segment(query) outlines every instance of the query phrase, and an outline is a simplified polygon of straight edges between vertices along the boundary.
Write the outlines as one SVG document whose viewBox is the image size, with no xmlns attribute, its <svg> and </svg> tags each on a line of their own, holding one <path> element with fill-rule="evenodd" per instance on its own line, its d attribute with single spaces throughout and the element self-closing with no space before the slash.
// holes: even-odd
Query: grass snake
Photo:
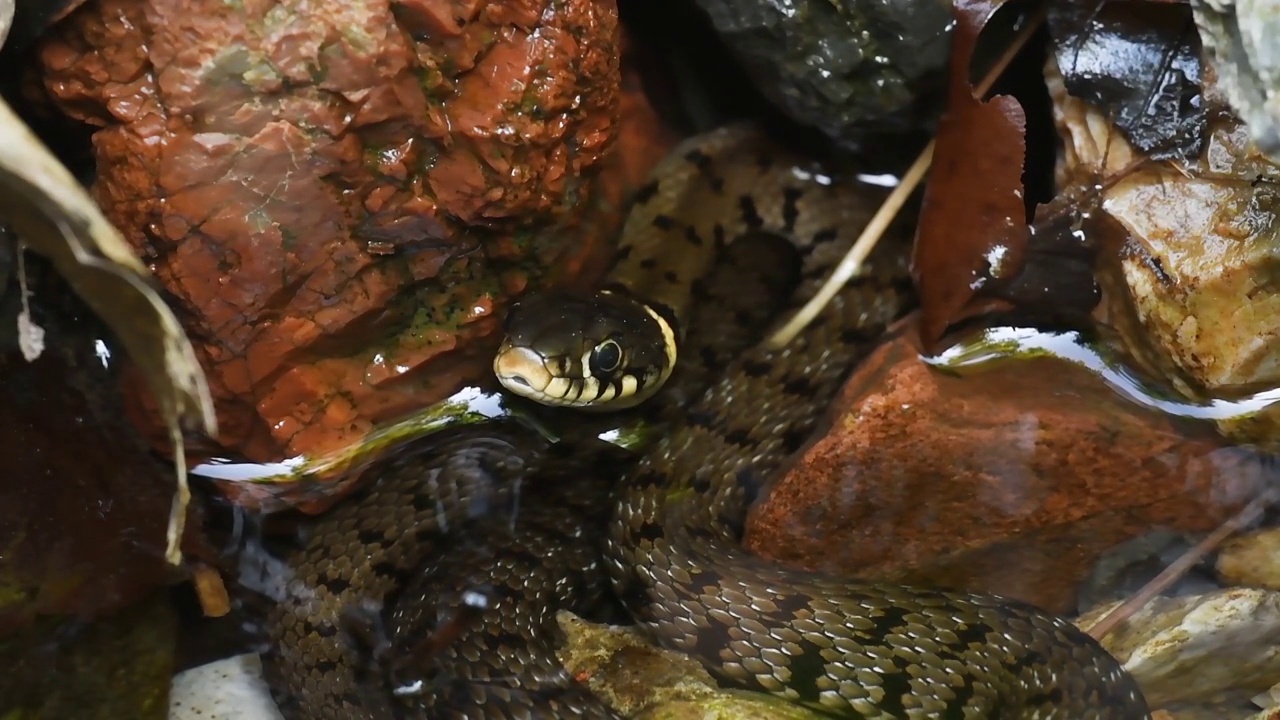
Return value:
<svg viewBox="0 0 1280 720">
<path fill-rule="evenodd" d="M 313 524 L 300 549 L 285 559 L 281 601 L 266 618 L 273 648 L 265 658 L 269 681 L 287 716 L 311 718 L 611 718 L 615 713 L 566 675 L 555 656 L 555 610 L 592 606 L 608 587 L 662 645 L 694 655 L 722 682 L 778 695 L 843 718 L 1145 718 L 1146 705 L 1135 682 L 1101 646 L 1067 621 L 1022 603 L 986 595 L 917 589 L 784 569 L 748 554 L 737 543 L 750 496 L 813 434 L 821 408 L 888 323 L 901 314 L 910 294 L 901 246 L 887 246 L 794 343 L 779 351 L 711 343 L 705 338 L 727 336 L 741 344 L 762 338 L 765 281 L 736 269 L 738 310 L 719 316 L 702 280 L 737 238 L 770 234 L 794 244 L 793 280 L 778 306 L 797 305 L 812 292 L 874 210 L 868 193 L 774 147 L 753 126 L 733 125 L 686 141 L 659 166 L 631 210 L 609 285 L 592 297 L 534 296 L 514 307 L 494 370 L 510 390 L 543 402 L 591 408 L 632 406 L 652 396 L 673 372 L 710 381 L 697 393 L 673 379 L 664 413 L 667 429 L 615 489 L 582 483 L 584 461 L 509 423 L 448 431 L 377 466 L 375 482 Z M 511 522 L 484 520 L 495 507 Z"/>
</svg>

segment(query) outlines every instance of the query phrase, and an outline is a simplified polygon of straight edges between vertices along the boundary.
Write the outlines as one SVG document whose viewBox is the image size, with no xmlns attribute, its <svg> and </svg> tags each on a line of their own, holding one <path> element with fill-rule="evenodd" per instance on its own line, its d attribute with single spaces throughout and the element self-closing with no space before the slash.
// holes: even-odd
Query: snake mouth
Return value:
<svg viewBox="0 0 1280 720">
<path fill-rule="evenodd" d="M 514 393 L 535 400 L 546 401 L 546 391 L 554 377 L 547 368 L 543 357 L 529 348 L 503 344 L 493 360 L 493 368 L 495 375 L 503 386 Z"/>
</svg>

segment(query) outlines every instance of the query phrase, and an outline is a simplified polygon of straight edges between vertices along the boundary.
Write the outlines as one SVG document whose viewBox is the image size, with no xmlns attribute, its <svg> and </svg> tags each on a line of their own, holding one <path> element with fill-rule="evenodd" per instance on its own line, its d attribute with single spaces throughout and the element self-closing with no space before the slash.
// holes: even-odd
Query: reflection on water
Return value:
<svg viewBox="0 0 1280 720">
<path fill-rule="evenodd" d="M 753 511 L 747 542 L 758 551 L 836 574 L 907 581 L 913 584 L 991 591 L 1062 612 L 1076 611 L 1076 583 L 1109 548 L 1161 526 L 1192 535 L 1211 531 L 1258 495 L 1274 474 L 1254 448 L 1227 445 L 1205 419 L 1208 412 L 1255 412 L 1270 404 L 1268 394 L 1213 404 L 1162 396 L 1101 350 L 1086 346 L 1079 335 L 1014 329 L 992 330 L 937 357 L 922 360 L 908 330 L 895 336 L 860 368 L 838 403 L 830 434 L 818 440 Z"/>
<path fill-rule="evenodd" d="M 324 478 L 350 471 L 393 447 L 450 426 L 477 423 L 492 419 L 508 417 L 516 418 L 549 440 L 559 440 L 567 433 L 593 436 L 605 442 L 624 448 L 634 448 L 643 441 L 644 420 L 631 415 L 588 415 L 558 413 L 522 399 L 474 387 L 466 387 L 444 400 L 420 412 L 374 430 L 357 445 L 318 457 L 299 455 L 276 462 L 248 462 L 227 458 L 212 458 L 194 467 L 190 474 L 213 480 L 232 483 L 280 484 Z M 566 421 L 580 427 L 571 429 L 566 426 Z"/>
<path fill-rule="evenodd" d="M 234 482 L 277 483 L 325 476 L 344 470 L 397 444 L 424 436 L 442 428 L 458 424 L 471 424 L 509 415 L 501 394 L 467 386 L 449 398 L 418 413 L 373 431 L 358 445 L 318 457 L 296 456 L 272 463 L 242 462 L 225 458 L 213 458 L 193 468 L 190 474 L 216 480 Z"/>
<path fill-rule="evenodd" d="M 387 701 L 383 691 L 416 710 L 405 717 L 439 717 L 433 707 L 457 704 L 473 687 L 576 697 L 586 692 L 562 670 L 550 644 L 557 609 L 589 614 L 601 610 L 608 581 L 599 558 L 598 539 L 605 535 L 607 502 L 621 466 L 616 448 L 599 446 L 568 454 L 558 450 L 527 423 L 499 418 L 491 421 L 457 424 L 400 443 L 356 465 L 355 474 L 364 476 L 356 495 L 319 517 L 284 516 L 295 524 L 289 533 L 271 532 L 261 514 L 246 516 L 237 567 L 239 588 L 249 606 L 267 605 L 258 612 L 265 641 L 264 668 L 289 717 L 315 717 L 317 709 L 358 706 L 374 715 Z M 469 392 L 457 402 L 485 400 Z M 480 405 L 468 402 L 468 413 Z"/>
<path fill-rule="evenodd" d="M 923 448 L 907 437 L 876 446 L 886 453 L 890 444 L 903 446 L 916 463 L 896 466 L 887 456 L 866 456 L 866 465 L 843 467 L 848 480 L 823 499 L 830 512 L 845 511 L 858 520 L 848 524 L 869 535 L 856 544 L 868 548 L 914 547 L 922 556 L 917 567 L 888 573 L 891 577 L 929 585 L 994 587 L 1003 593 L 1030 599 L 1060 612 L 1075 610 L 1076 579 L 1087 574 L 1100 549 L 1195 512 L 1204 520 L 1189 527 L 1192 535 L 1217 522 L 1218 506 L 1233 506 L 1255 493 L 1265 474 L 1235 448 L 1199 449 L 1172 430 L 1145 444 L 1128 441 L 1107 411 L 1085 429 L 1098 448 L 1088 450 L 1065 431 L 1063 419 L 1090 399 L 1057 397 L 1051 410 L 1029 411 L 1012 402 L 1006 418 L 992 408 L 1008 400 L 1035 394 L 1006 377 L 997 395 L 967 406 L 982 408 L 982 423 L 953 414 L 930 415 L 924 405 L 901 405 L 900 413 L 956 434 L 956 441 Z M 564 436 L 554 418 L 477 388 L 467 388 L 438 406 L 374 432 L 359 448 L 326 458 L 295 457 L 279 463 L 210 462 L 195 469 L 196 474 L 252 485 L 349 474 L 421 437 L 444 428 L 480 424 L 494 418 L 515 417 L 524 428 L 547 440 Z M 1198 403 L 1170 396 L 1135 375 L 1103 350 L 1088 346 L 1078 334 L 1000 328 L 924 361 L 936 369 L 966 369 L 1000 359 L 1037 357 L 1062 359 L 1088 369 L 1127 401 L 1171 416 L 1200 419 L 1231 418 L 1258 412 L 1280 398 L 1280 390 L 1257 393 L 1246 398 Z M 448 520 L 438 501 L 451 495 L 430 488 L 435 522 L 452 560 L 536 529 L 535 495 L 526 507 L 519 482 L 506 489 L 503 501 L 464 505 L 459 516 Z M 240 585 L 267 598 L 305 604 L 325 600 L 324 590 L 305 584 L 294 566 L 250 543 L 239 559 Z M 457 594 L 392 633 L 396 637 L 440 636 L 467 603 L 466 594 L 482 587 L 469 575 Z M 1155 551 L 1115 558 L 1125 583 L 1109 579 L 1081 595 L 1091 602 L 1129 589 L 1169 556 L 1162 546 Z M 599 426 L 575 414 L 572 429 L 617 444 L 625 442 L 631 429 Z M 433 596 L 440 592 L 440 582 L 430 577 L 406 596 Z M 398 689 L 421 689 L 419 675 L 396 676 Z M 488 556 L 463 560 L 459 571 L 495 564 Z M 549 516 L 560 519 L 570 503 L 562 498 L 546 507 Z M 992 541 L 978 529 L 1007 531 L 1006 537 Z M 598 515 L 592 528 L 578 535 L 604 535 Z M 431 666 L 439 650 L 416 654 Z M 251 540 L 262 536 L 260 526 L 246 527 Z M 823 539 L 828 556 L 841 546 Z M 1123 477 L 1124 483 L 1107 479 L 1108 472 Z M 361 550 L 361 563 L 377 559 Z M 903 528 L 915 537 L 902 540 Z"/>
<path fill-rule="evenodd" d="M 1004 359 L 1034 357 L 1053 357 L 1079 365 L 1094 373 L 1118 394 L 1141 405 L 1177 417 L 1208 420 L 1229 420 L 1245 418 L 1263 411 L 1280 400 L 1280 388 L 1273 388 L 1235 399 L 1217 398 L 1198 403 L 1178 397 L 1141 379 L 1104 348 L 1086 343 L 1078 332 L 1050 332 L 1029 328 L 1000 327 L 984 330 L 974 338 L 957 344 L 933 357 L 922 357 L 923 361 L 935 367 L 958 370 Z"/>
</svg>

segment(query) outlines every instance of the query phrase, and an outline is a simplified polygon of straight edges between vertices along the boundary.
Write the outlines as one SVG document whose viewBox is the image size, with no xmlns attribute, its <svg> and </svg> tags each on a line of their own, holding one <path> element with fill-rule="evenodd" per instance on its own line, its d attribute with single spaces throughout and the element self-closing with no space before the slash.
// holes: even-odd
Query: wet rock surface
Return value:
<svg viewBox="0 0 1280 720">
<path fill-rule="evenodd" d="M 836 3 L 814 0 L 779 3 L 766 0 L 698 0 L 698 5 L 708 14 L 714 27 L 755 80 L 760 90 L 795 121 L 818 128 L 836 140 L 853 140 L 869 126 L 903 124 L 924 88 L 936 87 L 948 54 L 948 26 L 951 19 L 947 4 L 924 0 L 863 1 Z"/>
<path fill-rule="evenodd" d="M 1207 59 L 1216 72 L 1218 85 L 1229 100 L 1236 114 L 1246 121 L 1257 146 L 1274 160 L 1280 161 L 1280 107 L 1274 90 L 1280 82 L 1280 56 L 1271 40 L 1280 28 L 1280 14 L 1273 3 L 1226 0 L 1206 0 L 1191 3 L 1197 27 L 1206 50 Z"/>
<path fill-rule="evenodd" d="M 507 298 L 532 284 L 589 277 L 617 223 L 617 207 L 643 161 L 605 159 L 619 131 L 619 37 L 614 6 L 589 0 L 451 6 L 382 2 L 326 2 L 297 6 L 95 0 L 71 14 L 39 48 L 45 84 L 62 109 L 101 128 L 93 139 L 99 171 L 93 194 L 185 312 L 219 405 L 223 444 L 255 458 L 331 449 L 357 440 L 376 423 L 438 399 L 478 372 Z M 629 118 L 648 142 L 632 144 L 637 157 L 662 155 L 661 127 L 633 100 Z"/>
<path fill-rule="evenodd" d="M 1237 399 L 1280 383 L 1280 361 L 1275 340 L 1280 334 L 1280 297 L 1271 279 L 1278 252 L 1276 182 L 1280 169 L 1256 150 L 1247 127 L 1220 113 L 1207 125 L 1203 153 L 1178 169 L 1163 163 L 1142 163 L 1143 155 L 1108 119 L 1104 110 L 1067 94 L 1052 63 L 1048 74 L 1057 125 L 1066 147 L 1057 172 L 1062 183 L 1091 188 L 1099 176 L 1112 178 L 1097 200 L 1114 230 L 1091 239 L 1101 250 L 1097 267 L 1108 289 L 1103 309 L 1104 320 L 1119 330 L 1126 350 L 1138 367 L 1195 404 L 1214 398 Z M 1232 439 L 1274 447 L 1278 413 L 1253 407 L 1218 421 L 1220 429 Z M 1205 102 L 1222 103 L 1214 86 L 1205 88 Z"/>
<path fill-rule="evenodd" d="M 1225 581 L 1232 585 L 1268 588 L 1272 590 L 1280 590 L 1280 528 L 1265 528 L 1237 536 L 1224 543 L 1216 559 L 1215 569 Z"/>
<path fill-rule="evenodd" d="M 1245 718 L 1271 702 L 1254 700 L 1270 688 L 1280 676 L 1280 653 L 1275 649 L 1280 635 L 1280 595 L 1266 590 L 1235 588 L 1193 597 L 1155 599 L 1102 641 L 1138 680 L 1151 707 L 1162 707 L 1169 717 L 1180 720 Z M 1111 609 L 1104 606 L 1080 619 L 1079 625 L 1087 627 Z"/>
<path fill-rule="evenodd" d="M 168 720 L 284 720 L 271 697 L 268 686 L 263 678 L 260 658 L 255 654 L 244 654 L 226 658 L 188 669 L 174 676 L 169 699 Z"/>
<path fill-rule="evenodd" d="M 610 626 L 586 621 L 568 612 L 560 612 L 556 618 L 567 639 L 559 655 L 569 672 L 582 679 L 614 709 L 638 720 L 745 720 L 749 718 L 764 720 L 816 720 L 824 715 L 764 694 L 721 689 L 696 659 L 652 645 L 636 628 Z"/>
<path fill-rule="evenodd" d="M 1020 360 L 958 378 L 922 364 L 908 327 L 902 329 L 858 370 L 835 403 L 832 426 L 750 512 L 744 543 L 757 552 L 782 562 L 847 575 L 994 592 L 1061 612 L 1074 610 L 1076 587 L 1102 551 L 1157 526 L 1183 532 L 1208 531 L 1254 496 L 1263 472 L 1253 455 L 1219 445 L 1205 429 L 1191 430 L 1122 400 L 1087 371 L 1053 359 Z"/>
<path fill-rule="evenodd" d="M 1077 607 L 1085 609 L 1094 608 L 1109 602 L 1126 600 L 1142 590 L 1149 582 L 1172 564 L 1194 551 L 1198 538 L 1192 534 L 1173 532 L 1160 527 L 1111 548 L 1099 558 L 1088 578 L 1080 583 L 1077 598 Z M 1199 595 L 1219 589 L 1222 584 L 1213 570 L 1211 561 L 1203 560 L 1190 569 L 1175 583 L 1160 594 L 1166 597 Z"/>
</svg>

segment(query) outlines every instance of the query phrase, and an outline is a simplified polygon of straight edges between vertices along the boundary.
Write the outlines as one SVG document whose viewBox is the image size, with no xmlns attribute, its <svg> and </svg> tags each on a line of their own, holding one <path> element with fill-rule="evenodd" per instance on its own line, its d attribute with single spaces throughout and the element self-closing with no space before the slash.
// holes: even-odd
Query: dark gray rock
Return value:
<svg viewBox="0 0 1280 720">
<path fill-rule="evenodd" d="M 894 130 L 914 120 L 911 109 L 922 89 L 938 81 L 949 54 L 950 3 L 934 0 L 696 0 L 719 33 L 768 98 L 795 121 L 812 126 L 840 141 L 856 137 L 856 130 L 872 126 Z"/>
</svg>

